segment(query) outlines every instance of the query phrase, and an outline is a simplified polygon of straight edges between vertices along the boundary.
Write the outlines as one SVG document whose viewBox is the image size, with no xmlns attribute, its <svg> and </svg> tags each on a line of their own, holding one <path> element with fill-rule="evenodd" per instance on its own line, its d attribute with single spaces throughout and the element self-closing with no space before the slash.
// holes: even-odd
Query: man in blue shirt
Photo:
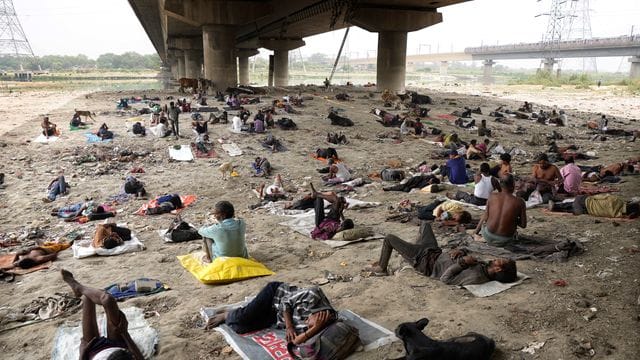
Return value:
<svg viewBox="0 0 640 360">
<path fill-rule="evenodd" d="M 452 149 L 449 155 L 449 159 L 446 163 L 446 170 L 444 175 L 446 175 L 452 184 L 467 184 L 468 180 L 466 169 L 466 164 L 464 158 L 458 154 L 458 152 Z"/>
<path fill-rule="evenodd" d="M 235 211 L 233 205 L 227 201 L 221 201 L 215 204 L 213 214 L 218 223 L 213 225 L 200 228 L 198 232 L 204 239 L 207 258 L 210 261 L 218 257 L 239 257 L 248 258 L 248 253 L 245 241 L 245 233 L 246 225 L 243 219 L 234 219 Z"/>
</svg>

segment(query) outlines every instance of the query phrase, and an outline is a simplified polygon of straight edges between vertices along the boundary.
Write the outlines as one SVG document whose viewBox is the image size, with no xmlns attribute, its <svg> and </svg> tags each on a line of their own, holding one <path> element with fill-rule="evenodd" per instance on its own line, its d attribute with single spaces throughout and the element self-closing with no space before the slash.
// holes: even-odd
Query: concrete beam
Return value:
<svg viewBox="0 0 640 360">
<path fill-rule="evenodd" d="M 258 42 L 259 46 L 270 50 L 284 50 L 288 51 L 291 50 L 296 49 L 305 45 L 305 41 L 300 38 L 260 38 Z"/>
<path fill-rule="evenodd" d="M 221 1 L 199 0 L 185 0 L 180 2 L 183 9 L 184 17 L 197 24 L 216 24 L 243 25 L 272 12 L 272 7 L 270 2 L 260 1 Z"/>
<path fill-rule="evenodd" d="M 442 14 L 435 11 L 425 10 L 400 10 L 390 7 L 388 8 L 360 8 L 356 10 L 354 16 L 350 19 L 350 23 L 371 32 L 412 32 L 442 22 Z"/>
<path fill-rule="evenodd" d="M 202 36 L 196 37 L 171 37 L 167 38 L 167 49 L 193 50 L 203 50 L 203 45 Z"/>
<path fill-rule="evenodd" d="M 634 56 L 627 59 L 630 63 L 630 78 L 632 79 L 636 79 L 640 78 L 640 56 Z"/>
</svg>

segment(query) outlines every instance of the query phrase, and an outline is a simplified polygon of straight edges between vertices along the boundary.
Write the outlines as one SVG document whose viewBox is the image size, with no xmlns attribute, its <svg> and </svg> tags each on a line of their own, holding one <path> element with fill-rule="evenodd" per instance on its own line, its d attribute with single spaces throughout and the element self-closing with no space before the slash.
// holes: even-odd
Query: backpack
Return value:
<svg viewBox="0 0 640 360">
<path fill-rule="evenodd" d="M 200 239 L 202 238 L 198 232 L 198 230 L 188 224 L 188 223 L 177 218 L 172 224 L 172 225 L 168 230 L 165 236 L 170 239 L 174 242 L 182 242 Z"/>
<path fill-rule="evenodd" d="M 145 129 L 140 122 L 137 122 L 133 124 L 132 129 L 133 134 L 140 135 L 145 135 Z"/>
<path fill-rule="evenodd" d="M 303 344 L 297 346 L 298 356 L 292 351 L 296 346 L 292 343 L 288 343 L 287 348 L 289 353 L 295 360 L 343 360 L 355 352 L 358 348 L 362 346 L 362 342 L 359 337 L 359 333 L 358 329 L 340 320 L 337 320 L 322 331 Z"/>
</svg>

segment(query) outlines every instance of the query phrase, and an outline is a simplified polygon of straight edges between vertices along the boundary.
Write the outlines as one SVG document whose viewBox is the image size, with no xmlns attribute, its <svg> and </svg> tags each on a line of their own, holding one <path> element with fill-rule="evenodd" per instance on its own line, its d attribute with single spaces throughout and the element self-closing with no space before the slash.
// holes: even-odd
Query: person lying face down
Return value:
<svg viewBox="0 0 640 360">
<path fill-rule="evenodd" d="M 407 242 L 392 234 L 387 235 L 384 240 L 379 260 L 363 270 L 377 276 L 383 276 L 388 275 L 387 268 L 393 250 L 395 250 L 420 273 L 450 285 L 462 285 L 481 284 L 494 280 L 507 283 L 517 280 L 517 270 L 515 261 L 507 258 L 500 258 L 486 262 L 481 261 L 467 254 L 467 249 L 455 249 L 445 253 L 439 248 L 429 222 L 422 221 L 416 244 Z"/>
<path fill-rule="evenodd" d="M 286 330 L 286 341 L 298 345 L 308 340 L 334 322 L 338 316 L 321 288 L 316 286 L 300 289 L 293 285 L 280 282 L 270 282 L 261 290 L 251 302 L 242 307 L 228 310 L 216 315 L 207 322 L 205 329 L 216 327 L 224 323 L 236 332 L 242 334 L 268 328 L 274 325 L 278 328 Z"/>
</svg>

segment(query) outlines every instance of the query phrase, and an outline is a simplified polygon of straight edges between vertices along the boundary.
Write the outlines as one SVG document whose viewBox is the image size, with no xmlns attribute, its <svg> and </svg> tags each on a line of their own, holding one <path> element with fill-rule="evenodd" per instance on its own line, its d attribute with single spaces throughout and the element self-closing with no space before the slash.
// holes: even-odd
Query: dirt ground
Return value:
<svg viewBox="0 0 640 360">
<path fill-rule="evenodd" d="M 494 338 L 498 347 L 494 359 L 637 359 L 640 324 L 640 241 L 638 221 L 615 221 L 587 216 L 553 216 L 536 209 L 528 210 L 529 226 L 521 233 L 551 238 L 566 237 L 582 241 L 587 252 L 562 264 L 527 260 L 518 262 L 518 270 L 532 277 L 521 285 L 487 298 L 476 298 L 464 289 L 448 286 L 413 272 L 395 253 L 390 264 L 396 274 L 386 277 L 361 277 L 361 269 L 379 257 L 380 241 L 353 244 L 336 250 L 277 224 L 285 219 L 260 210 L 247 210 L 257 200 L 250 189 L 272 181 L 250 177 L 250 164 L 256 155 L 267 156 L 288 187 L 304 191 L 307 182 L 322 183 L 315 169 L 323 165 L 309 156 L 316 148 L 329 146 L 324 139 L 328 131 L 344 131 L 351 143 L 336 147 L 341 158 L 360 176 L 381 170 L 390 160 L 401 160 L 404 169 L 427 159 L 440 148 L 416 138 L 406 137 L 399 143 L 375 135 L 390 130 L 377 123 L 369 111 L 382 105 L 379 92 L 371 95 L 363 88 L 336 89 L 349 92 L 355 101 L 339 102 L 312 86 L 293 90 L 312 97 L 298 115 L 278 115 L 290 117 L 299 125 L 299 131 L 272 130 L 290 151 L 272 154 L 260 146 L 261 136 L 231 134 L 225 125 L 210 125 L 211 138 L 228 137 L 245 151 L 243 156 L 230 159 L 217 144 L 218 158 L 185 163 L 169 162 L 168 147 L 191 142 L 192 133 L 186 115 L 181 115 L 182 140 L 129 137 L 125 131 L 126 116 L 117 116 L 114 105 L 120 97 L 179 95 L 165 92 L 95 92 L 28 92 L 0 96 L 3 107 L 0 111 L 0 172 L 6 173 L 5 186 L 0 191 L 0 233 L 3 237 L 37 227 L 43 229 L 47 239 L 80 227 L 90 235 L 95 224 L 64 223 L 49 215 L 52 208 L 89 199 L 103 200 L 117 192 L 132 167 L 143 167 L 146 173 L 138 175 L 153 196 L 171 192 L 198 195 L 197 202 L 182 212 L 182 218 L 199 226 L 207 221 L 214 203 L 225 198 L 235 205 L 237 215 L 246 219 L 249 254 L 274 271 L 277 275 L 220 286 L 202 285 L 180 265 L 175 256 L 201 250 L 200 242 L 165 244 L 155 232 L 170 225 L 173 216 L 142 217 L 132 214 L 144 201 L 135 199 L 118 206 L 117 222 L 126 222 L 147 247 L 143 252 L 110 257 L 73 258 L 71 250 L 64 250 L 49 269 L 18 277 L 14 283 L 0 283 L 0 308 L 20 310 L 37 297 L 70 291 L 60 278 L 59 269 L 70 269 L 80 281 L 99 288 L 141 277 L 162 279 L 172 290 L 126 301 L 123 306 L 133 305 L 158 313 L 147 320 L 159 331 L 158 359 L 238 359 L 219 333 L 200 329 L 199 308 L 235 302 L 255 293 L 271 280 L 287 281 L 304 286 L 329 272 L 352 280 L 331 282 L 322 286 L 335 308 L 351 310 L 391 330 L 401 323 L 427 317 L 431 320 L 426 332 L 438 340 L 472 331 Z M 529 174 L 533 156 L 544 148 L 525 144 L 534 133 L 546 134 L 555 129 L 565 136 L 558 144 L 577 144 L 582 151 L 596 151 L 598 158 L 578 164 L 607 164 L 640 154 L 640 141 L 611 137 L 602 142 L 592 142 L 584 124 L 601 112 L 610 116 L 610 128 L 639 129 L 640 99 L 611 88 L 582 90 L 523 87 L 470 88 L 440 87 L 421 91 L 433 97 L 429 122 L 446 132 L 454 131 L 453 122 L 434 117 L 467 107 L 481 107 L 484 114 L 503 104 L 515 110 L 525 99 L 546 109 L 556 104 L 567 110 L 572 127 L 558 129 L 519 119 L 514 125 L 499 124 L 489 115 L 472 115 L 478 122 L 485 117 L 497 140 L 506 147 L 516 146 L 527 152 L 513 160 L 516 174 Z M 406 239 L 415 239 L 418 226 L 385 221 L 391 207 L 406 199 L 423 204 L 429 203 L 437 194 L 382 192 L 382 182 L 374 182 L 351 195 L 363 200 L 383 202 L 379 207 L 362 210 L 347 210 L 346 215 L 382 234 L 392 233 Z M 64 323 L 79 323 L 81 312 L 0 333 L 2 359 L 49 359 L 56 329 Z M 98 114 L 93 131 L 104 121 L 117 133 L 113 143 L 87 145 L 82 131 L 65 131 L 75 108 L 91 110 Z M 150 151 L 150 155 L 134 162 L 101 161 L 75 165 L 74 155 L 99 150 L 111 153 L 121 150 Z M 62 169 L 72 187 L 69 195 L 47 205 L 41 201 L 48 183 Z M 63 129 L 62 139 L 49 145 L 30 142 L 40 132 L 40 114 L 46 114 Z M 398 342 L 370 352 L 355 354 L 354 359 L 392 359 L 402 355 L 402 344 Z M 325 117 L 330 106 L 338 107 L 357 124 L 350 128 L 335 128 Z M 637 177 L 629 177 L 616 187 L 625 199 L 639 194 L 640 184 Z M 216 166 L 227 160 L 237 166 L 240 176 L 223 182 Z M 532 355 L 521 351 L 525 346 L 541 342 L 545 344 Z M 449 236 L 441 229 L 434 230 L 442 245 Z M 272 90 L 262 104 L 286 93 Z M 478 137 L 458 128 L 464 141 Z M 527 128 L 525 135 L 512 134 L 517 125 Z M 567 281 L 565 288 L 552 285 L 558 278 Z M 471 161 L 471 167 L 478 168 L 480 161 Z M 256 104 L 247 107 L 255 114 Z"/>
</svg>

